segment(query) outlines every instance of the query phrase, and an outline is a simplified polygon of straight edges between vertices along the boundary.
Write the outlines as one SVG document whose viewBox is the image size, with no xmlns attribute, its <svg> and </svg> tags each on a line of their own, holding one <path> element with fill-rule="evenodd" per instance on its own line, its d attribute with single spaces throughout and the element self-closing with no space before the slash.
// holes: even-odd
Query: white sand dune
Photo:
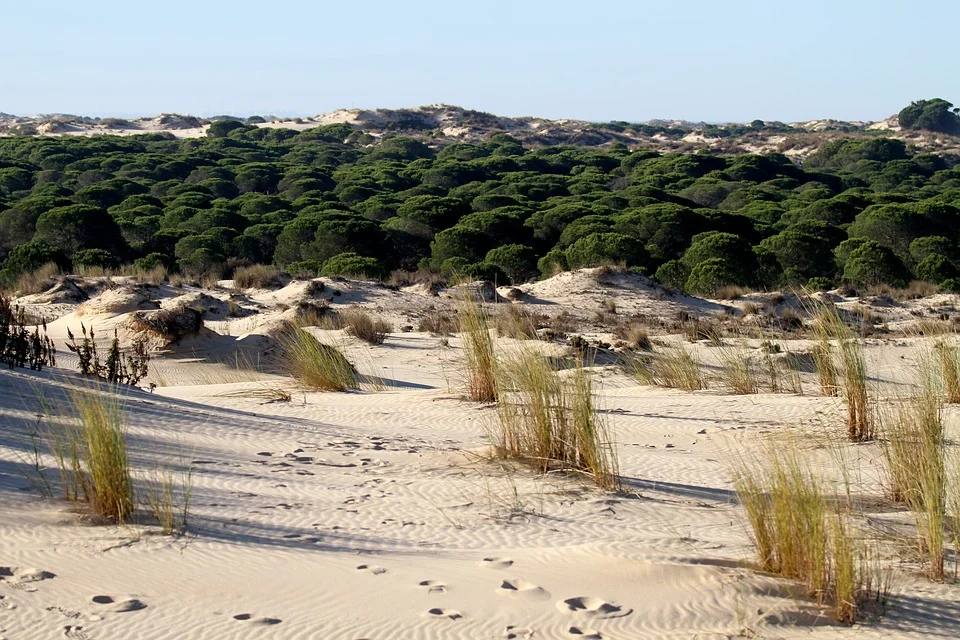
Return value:
<svg viewBox="0 0 960 640">
<path fill-rule="evenodd" d="M 121 527 L 93 524 L 70 503 L 40 496 L 35 453 L 41 396 L 48 407 L 64 408 L 68 389 L 85 383 L 66 370 L 0 372 L 0 639 L 217 638 L 582 639 L 792 637 L 951 638 L 960 633 L 960 588 L 924 581 L 909 563 L 898 568 L 890 610 L 881 620 L 851 627 L 837 625 L 790 582 L 753 571 L 748 531 L 729 479 L 733 452 L 756 450 L 767 437 L 792 434 L 810 439 L 810 460 L 826 470 L 835 464 L 811 437 L 842 426 L 839 400 L 812 395 L 728 395 L 716 390 L 688 393 L 641 386 L 611 368 L 597 368 L 601 406 L 615 433 L 625 487 L 621 494 L 603 493 L 570 476 L 538 474 L 488 460 L 484 454 L 495 409 L 462 400 L 459 389 L 462 354 L 459 341 L 416 332 L 391 334 L 385 344 L 371 348 L 335 331 L 360 370 L 388 378 L 386 390 L 327 394 L 302 391 L 286 376 L 252 371 L 252 379 L 232 381 L 228 375 L 239 370 L 215 362 L 244 339 L 236 331 L 178 345 L 152 363 L 152 378 L 164 379 L 155 392 L 121 389 L 129 428 L 129 445 L 139 484 L 159 464 L 192 471 L 192 497 L 188 535 L 164 537 L 149 522 Z M 340 283 L 342 297 L 401 319 L 443 302 L 385 290 L 366 296 L 363 284 Z M 917 355 L 914 342 L 868 346 L 870 369 L 891 388 L 908 381 L 908 366 Z M 880 482 L 877 445 L 846 447 L 847 463 L 870 485 Z M 532 295 L 575 313 L 572 288 L 528 287 Z M 273 304 L 298 297 L 290 291 L 250 294 L 269 318 Z M 278 386 L 291 391 L 291 402 L 267 403 L 249 391 Z M 76 311 L 49 325 L 57 337 L 78 318 Z M 951 437 L 957 437 L 957 409 L 947 409 Z M 52 462 L 41 446 L 40 464 L 55 481 Z M 106 326 L 130 311 L 94 316 Z M 621 304 L 630 306 L 640 299 L 621 291 Z M 897 516 L 880 512 L 869 516 L 888 523 Z M 220 329 L 249 317 L 209 323 Z M 689 301 L 710 310 L 714 303 Z"/>
</svg>

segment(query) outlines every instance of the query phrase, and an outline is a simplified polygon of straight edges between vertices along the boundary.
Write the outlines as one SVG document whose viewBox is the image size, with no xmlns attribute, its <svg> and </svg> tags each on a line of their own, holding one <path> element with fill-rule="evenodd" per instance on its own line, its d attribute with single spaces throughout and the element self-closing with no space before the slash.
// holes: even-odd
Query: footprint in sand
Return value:
<svg viewBox="0 0 960 640">
<path fill-rule="evenodd" d="M 577 637 L 583 640 L 602 640 L 603 638 L 602 634 L 594 629 L 588 627 L 572 626 L 568 630 L 569 634 Z"/>
<path fill-rule="evenodd" d="M 4 566 L 0 566 L 0 582 L 5 582 L 15 589 L 31 592 L 37 591 L 36 587 L 30 586 L 31 584 L 56 577 L 54 573 L 38 569 Z"/>
<path fill-rule="evenodd" d="M 428 617 L 435 618 L 446 618 L 452 620 L 458 620 L 464 616 L 458 611 L 453 609 L 437 608 L 431 608 L 426 612 Z"/>
<path fill-rule="evenodd" d="M 387 572 L 386 568 L 380 566 L 374 565 L 361 564 L 356 567 L 356 570 L 361 571 L 367 571 L 375 575 L 379 575 L 383 574 Z"/>
<path fill-rule="evenodd" d="M 84 631 L 82 626 L 76 625 L 64 625 L 64 636 L 73 640 L 89 640 L 89 635 Z"/>
<path fill-rule="evenodd" d="M 557 603 L 557 607 L 562 611 L 581 614 L 601 619 L 621 617 L 631 614 L 632 610 L 621 605 L 598 598 L 587 596 L 582 596 L 562 600 Z"/>
<path fill-rule="evenodd" d="M 279 618 L 265 617 L 254 618 L 252 613 L 241 613 L 233 616 L 233 619 L 238 621 L 247 622 L 258 625 L 269 626 L 279 624 L 283 621 Z"/>
<path fill-rule="evenodd" d="M 418 583 L 418 585 L 426 589 L 428 593 L 443 593 L 447 590 L 447 585 L 443 582 L 432 580 L 424 580 Z"/>
<path fill-rule="evenodd" d="M 104 606 L 110 611 L 116 613 L 121 613 L 141 610 L 147 608 L 147 605 L 139 599 L 131 597 L 117 599 L 108 595 L 96 595 L 91 598 L 93 603 Z"/>
<path fill-rule="evenodd" d="M 492 557 L 485 557 L 480 561 L 480 565 L 492 569 L 505 569 L 511 567 L 515 561 L 506 558 Z"/>
<path fill-rule="evenodd" d="M 497 594 L 534 599 L 546 599 L 550 597 L 550 593 L 542 587 L 528 581 L 521 579 L 513 579 L 511 580 L 503 580 L 497 590 Z"/>
<path fill-rule="evenodd" d="M 504 636 L 505 640 L 529 640 L 534 638 L 535 631 L 532 629 L 518 627 L 514 625 L 510 625 L 506 627 Z"/>
</svg>

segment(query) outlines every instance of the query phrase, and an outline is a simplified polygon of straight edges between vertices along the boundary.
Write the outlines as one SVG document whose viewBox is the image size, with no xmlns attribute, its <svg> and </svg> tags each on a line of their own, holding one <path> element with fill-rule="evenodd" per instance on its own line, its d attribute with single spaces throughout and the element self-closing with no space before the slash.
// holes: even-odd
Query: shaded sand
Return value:
<svg viewBox="0 0 960 640">
<path fill-rule="evenodd" d="M 816 435 L 843 427 L 840 401 L 813 395 L 728 395 L 717 389 L 691 393 L 641 386 L 612 367 L 596 367 L 601 406 L 615 433 L 625 487 L 620 494 L 601 493 L 575 478 L 556 474 L 544 477 L 484 458 L 494 408 L 463 401 L 458 390 L 462 355 L 459 338 L 393 332 L 382 346 L 370 347 L 336 331 L 323 336 L 338 340 L 362 371 L 387 378 L 385 390 L 340 394 L 308 393 L 277 372 L 254 372 L 256 380 L 223 380 L 220 375 L 251 372 L 212 361 L 259 333 L 279 313 L 270 300 L 297 295 L 287 292 L 247 292 L 257 315 L 208 322 L 218 330 L 171 346 L 151 366 L 163 383 L 154 391 L 123 389 L 131 454 L 139 485 L 158 464 L 192 469 L 192 501 L 188 535 L 165 538 L 149 522 L 121 527 L 94 524 L 71 504 L 41 497 L 35 467 L 38 398 L 63 409 L 67 389 L 83 383 L 66 370 L 0 372 L 0 638 L 301 638 L 370 639 L 587 638 L 874 637 L 951 638 L 960 633 L 960 588 L 924 581 L 908 561 L 898 566 L 888 615 L 853 628 L 836 625 L 792 583 L 750 570 L 753 550 L 729 480 L 732 452 L 757 450 L 766 437 L 795 434 L 811 443 L 806 450 L 815 465 L 829 471 L 836 462 L 816 444 Z M 905 385 L 917 340 L 871 342 L 867 356 L 879 384 L 893 390 Z M 346 283 L 341 294 L 402 323 L 443 300 L 388 291 L 365 297 L 366 285 Z M 874 489 L 880 482 L 877 445 L 846 446 L 846 463 Z M 291 402 L 266 403 L 255 391 L 277 385 L 291 391 Z M 904 516 L 879 507 L 868 515 L 882 527 L 905 522 Z M 565 286 L 563 306 L 573 313 L 588 313 Z M 950 437 L 957 439 L 957 408 L 946 409 Z M 54 333 L 78 318 L 74 310 L 50 325 Z M 51 459 L 40 456 L 51 482 L 56 481 Z M 532 292 L 545 299 L 555 295 L 543 283 Z M 708 364 L 717 357 L 707 346 L 697 345 Z M 101 314 L 117 324 L 127 310 Z M 811 374 L 802 374 L 808 394 L 816 388 Z M 692 300 L 688 304 L 711 308 L 716 303 Z"/>
</svg>

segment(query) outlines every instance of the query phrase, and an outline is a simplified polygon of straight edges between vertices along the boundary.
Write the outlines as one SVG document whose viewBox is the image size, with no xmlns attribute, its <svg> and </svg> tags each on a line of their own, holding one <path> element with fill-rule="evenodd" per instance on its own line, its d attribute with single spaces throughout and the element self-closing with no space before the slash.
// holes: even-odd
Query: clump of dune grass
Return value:
<svg viewBox="0 0 960 640">
<path fill-rule="evenodd" d="M 945 401 L 950 404 L 960 403 L 960 352 L 955 345 L 951 344 L 944 340 L 938 340 L 933 347 L 942 380 Z"/>
<path fill-rule="evenodd" d="M 903 402 L 885 430 L 884 455 L 887 470 L 889 490 L 891 498 L 906 505 L 914 514 L 917 532 L 917 546 L 931 579 L 940 580 L 944 577 L 944 546 L 946 526 L 947 490 L 947 473 L 945 465 L 945 446 L 942 413 L 942 399 L 937 384 L 936 374 L 929 365 L 922 362 L 920 372 L 921 377 L 920 392 L 914 397 Z"/>
<path fill-rule="evenodd" d="M 706 388 L 706 381 L 701 371 L 701 364 L 695 356 L 682 347 L 668 347 L 663 349 L 658 353 L 632 359 L 630 367 L 634 376 L 642 383 L 671 388 L 693 391 Z"/>
<path fill-rule="evenodd" d="M 458 302 L 457 307 L 458 326 L 465 351 L 467 373 L 466 388 L 468 397 L 477 402 L 491 402 L 497 399 L 496 369 L 497 365 L 489 324 L 477 299 L 463 299 Z"/>
<path fill-rule="evenodd" d="M 383 343 L 393 328 L 390 324 L 380 318 L 375 318 L 361 308 L 352 307 L 339 312 L 339 317 L 346 331 L 359 339 L 371 344 L 378 345 Z"/>
<path fill-rule="evenodd" d="M 501 456 L 520 460 L 544 472 L 555 470 L 573 471 L 587 475 L 601 488 L 613 490 L 620 487 L 616 454 L 611 444 L 607 426 L 595 408 L 592 381 L 581 360 L 563 378 L 552 369 L 547 360 L 533 350 L 524 350 L 502 362 L 498 370 L 500 394 L 498 402 L 498 427 L 494 437 L 496 451 Z"/>
<path fill-rule="evenodd" d="M 75 392 L 72 397 L 73 406 L 80 421 L 85 447 L 85 463 L 89 486 L 88 494 L 92 507 L 97 513 L 111 518 L 121 524 L 133 510 L 133 490 L 126 447 L 126 428 L 120 403 L 114 396 L 93 392 Z"/>
<path fill-rule="evenodd" d="M 126 447 L 126 430 L 120 401 L 114 396 L 94 389 L 71 392 L 70 402 L 74 420 L 69 424 L 53 426 L 47 435 L 47 441 L 58 466 L 65 499 L 88 502 L 94 512 L 122 524 L 133 513 L 134 493 Z"/>
<path fill-rule="evenodd" d="M 266 289 L 275 288 L 281 286 L 283 282 L 280 270 L 275 266 L 259 264 L 238 267 L 234 270 L 233 277 L 234 288 L 241 289 L 255 288 Z"/>
<path fill-rule="evenodd" d="M 336 347 L 323 343 L 302 328 L 290 327 L 280 337 L 283 364 L 292 377 L 305 386 L 315 390 L 340 392 L 359 388 L 359 378 L 353 366 Z"/>
<path fill-rule="evenodd" d="M 653 351 L 653 346 L 646 328 L 638 322 L 632 321 L 618 326 L 615 330 L 615 335 L 626 342 L 630 348 L 643 351 Z"/>
<path fill-rule="evenodd" d="M 796 446 L 768 447 L 764 457 L 749 462 L 741 460 L 734 474 L 734 486 L 746 514 L 761 569 L 799 581 L 820 604 L 831 605 L 837 620 L 848 623 L 855 621 L 867 603 L 884 601 L 887 587 L 877 563 L 854 530 L 847 507 L 835 504 L 828 496 L 823 483 L 801 459 Z"/>
<path fill-rule="evenodd" d="M 863 342 L 846 326 L 834 305 L 820 304 L 815 312 L 814 330 L 818 340 L 814 352 L 814 360 L 817 365 L 821 387 L 826 395 L 835 395 L 829 391 L 839 381 L 847 408 L 847 433 L 850 441 L 861 442 L 872 440 L 874 436 L 873 419 L 870 410 Z M 837 350 L 833 348 L 832 340 L 837 341 Z"/>
<path fill-rule="evenodd" d="M 25 295 L 41 293 L 49 289 L 54 284 L 54 277 L 61 273 L 60 269 L 54 262 L 49 262 L 44 264 L 32 271 L 21 274 L 14 283 L 12 290 L 21 296 Z"/>
<path fill-rule="evenodd" d="M 168 535 L 182 533 L 187 530 L 192 489 L 192 473 L 189 469 L 183 472 L 179 480 L 171 469 L 156 469 L 148 479 L 148 487 L 145 491 L 144 501 L 159 525 L 163 534 Z"/>
<path fill-rule="evenodd" d="M 751 359 L 749 353 L 740 345 L 726 345 L 721 347 L 719 355 L 720 363 L 720 370 L 719 375 L 721 383 L 733 394 L 744 395 L 759 393 L 760 389 L 759 372 L 756 365 Z"/>
<path fill-rule="evenodd" d="M 494 324 L 498 335 L 522 340 L 538 338 L 537 330 L 544 322 L 544 317 L 511 304 L 503 307 L 499 313 L 494 315 Z"/>
<path fill-rule="evenodd" d="M 821 394 L 827 396 L 835 396 L 839 394 L 838 375 L 833 346 L 831 340 L 836 329 L 836 324 L 839 320 L 835 310 L 822 304 L 815 312 L 813 322 L 813 330 L 815 341 L 812 351 L 813 362 L 817 373 Z"/>
</svg>

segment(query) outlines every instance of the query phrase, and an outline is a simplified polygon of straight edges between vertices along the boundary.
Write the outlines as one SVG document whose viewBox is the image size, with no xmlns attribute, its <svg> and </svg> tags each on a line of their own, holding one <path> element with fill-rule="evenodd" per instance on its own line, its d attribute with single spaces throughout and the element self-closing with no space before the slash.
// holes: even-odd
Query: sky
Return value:
<svg viewBox="0 0 960 640">
<path fill-rule="evenodd" d="M 407 107 L 444 102 L 504 115 L 638 121 L 662 117 L 712 122 L 763 120 L 798 121 L 825 117 L 872 120 L 888 117 L 916 98 L 942 97 L 960 104 L 956 41 L 960 4 L 954 0 L 762 0 L 579 0 L 445 0 L 311 0 L 76 1 L 0 1 L 3 31 L 0 37 L 0 112 L 28 115 L 52 112 L 123 117 L 171 112 L 199 115 L 311 115 L 341 108 Z"/>
</svg>

